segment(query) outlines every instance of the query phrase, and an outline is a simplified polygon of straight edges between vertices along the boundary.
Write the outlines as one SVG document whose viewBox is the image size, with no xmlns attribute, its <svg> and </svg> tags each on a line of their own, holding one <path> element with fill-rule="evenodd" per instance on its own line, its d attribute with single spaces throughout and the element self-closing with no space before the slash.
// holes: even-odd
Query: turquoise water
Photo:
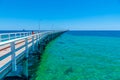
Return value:
<svg viewBox="0 0 120 80">
<path fill-rule="evenodd" d="M 93 36 L 77 36 L 65 33 L 53 41 L 48 44 L 44 53 L 43 54 L 41 61 L 36 73 L 37 78 L 36 76 L 35 80 L 120 80 L 120 38 L 118 37 Z"/>
</svg>

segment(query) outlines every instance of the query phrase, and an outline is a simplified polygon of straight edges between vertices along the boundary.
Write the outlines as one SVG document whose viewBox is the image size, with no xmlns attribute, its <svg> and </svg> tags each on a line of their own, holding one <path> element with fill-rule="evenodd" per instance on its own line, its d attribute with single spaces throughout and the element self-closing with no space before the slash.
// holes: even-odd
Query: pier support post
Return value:
<svg viewBox="0 0 120 80">
<path fill-rule="evenodd" d="M 28 73 L 28 58 L 24 58 L 23 63 L 23 75 L 25 79 L 28 79 L 29 74 Z"/>
</svg>

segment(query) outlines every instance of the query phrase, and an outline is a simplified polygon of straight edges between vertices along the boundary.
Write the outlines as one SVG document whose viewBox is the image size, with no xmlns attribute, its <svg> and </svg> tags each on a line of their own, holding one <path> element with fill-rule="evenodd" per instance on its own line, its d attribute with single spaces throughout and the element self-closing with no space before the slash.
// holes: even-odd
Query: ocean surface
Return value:
<svg viewBox="0 0 120 80">
<path fill-rule="evenodd" d="M 43 54 L 39 63 L 39 65 L 36 72 L 35 73 L 36 75 L 35 80 L 120 80 L 120 31 L 70 31 L 63 34 L 59 37 L 52 41 L 47 45 L 46 49 Z"/>
</svg>

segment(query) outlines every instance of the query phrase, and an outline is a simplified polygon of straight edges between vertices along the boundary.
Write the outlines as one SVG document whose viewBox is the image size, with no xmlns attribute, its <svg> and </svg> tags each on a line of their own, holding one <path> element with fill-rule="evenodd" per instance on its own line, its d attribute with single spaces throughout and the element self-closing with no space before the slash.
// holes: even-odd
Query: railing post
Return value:
<svg viewBox="0 0 120 80">
<path fill-rule="evenodd" d="M 2 42 L 2 35 L 0 35 L 0 42 Z"/>
<path fill-rule="evenodd" d="M 28 38 L 25 38 L 25 43 L 26 55 L 25 55 L 28 59 Z"/>
<path fill-rule="evenodd" d="M 39 32 L 39 41 L 40 39 L 41 34 Z"/>
<path fill-rule="evenodd" d="M 29 32 L 29 35 L 31 35 L 31 32 Z"/>
<path fill-rule="evenodd" d="M 20 34 L 20 39 L 22 35 L 22 33 L 18 33 Z"/>
<path fill-rule="evenodd" d="M 26 35 L 25 34 L 27 33 L 24 33 L 24 38 Z"/>
<path fill-rule="evenodd" d="M 28 31 L 27 36 L 29 36 L 29 32 Z"/>
<path fill-rule="evenodd" d="M 26 36 L 28 36 L 28 32 L 27 31 Z"/>
<path fill-rule="evenodd" d="M 29 32 L 29 35 L 31 35 L 31 32 Z"/>
<path fill-rule="evenodd" d="M 34 35 L 32 35 L 32 51 L 34 51 Z"/>
<path fill-rule="evenodd" d="M 25 54 L 25 59 L 23 63 L 23 74 L 27 79 L 28 77 L 28 38 L 25 38 L 25 51 L 26 49 Z"/>
<path fill-rule="evenodd" d="M 11 48 L 12 56 L 11 54 L 12 66 L 12 71 L 17 71 L 16 59 L 15 52 L 15 42 L 11 42 Z"/>
<path fill-rule="evenodd" d="M 23 33 L 21 33 L 21 37 L 23 37 Z"/>
<path fill-rule="evenodd" d="M 38 45 L 39 37 L 39 33 L 36 34 L 37 43 Z"/>
<path fill-rule="evenodd" d="M 17 37 L 17 33 L 15 33 L 15 40 Z"/>
<path fill-rule="evenodd" d="M 27 34 L 26 32 L 26 36 L 29 36 L 28 32 Z"/>
<path fill-rule="evenodd" d="M 37 48 L 38 50 L 39 40 L 39 33 L 36 33 L 36 37 L 37 41 L 36 39 L 37 43 L 35 44 L 37 44 Z"/>
<path fill-rule="evenodd" d="M 38 33 L 38 45 L 40 42 L 40 33 Z"/>
<path fill-rule="evenodd" d="M 8 34 L 8 38 L 10 41 L 10 34 Z"/>
<path fill-rule="evenodd" d="M 25 35 L 26 36 L 27 36 L 26 32 Z"/>
</svg>

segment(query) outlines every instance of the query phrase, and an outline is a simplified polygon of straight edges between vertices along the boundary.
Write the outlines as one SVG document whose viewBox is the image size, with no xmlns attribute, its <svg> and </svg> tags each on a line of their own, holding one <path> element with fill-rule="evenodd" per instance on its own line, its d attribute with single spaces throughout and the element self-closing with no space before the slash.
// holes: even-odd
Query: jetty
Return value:
<svg viewBox="0 0 120 80">
<path fill-rule="evenodd" d="M 34 34 L 30 32 L 24 32 L 10 33 L 6 33 L 0 34 L 0 80 L 14 80 L 14 78 L 21 78 L 20 79 L 21 80 L 28 80 L 29 76 L 28 69 L 28 58 L 32 57 L 30 55 L 37 51 L 38 53 L 34 55 L 40 56 L 40 55 L 45 48 L 45 47 L 48 43 L 49 42 L 57 37 L 63 33 L 67 31 L 66 30 L 62 31 L 57 31 L 53 30 L 55 31 L 47 31 L 39 32 L 39 31 L 34 33 Z M 19 67 L 19 63 L 22 64 L 22 69 L 23 69 L 21 73 L 19 73 L 19 69 L 21 69 L 17 67 Z M 3 37 L 4 35 L 4 39 Z M 20 80 L 18 79 L 16 79 L 18 80 Z"/>
</svg>

